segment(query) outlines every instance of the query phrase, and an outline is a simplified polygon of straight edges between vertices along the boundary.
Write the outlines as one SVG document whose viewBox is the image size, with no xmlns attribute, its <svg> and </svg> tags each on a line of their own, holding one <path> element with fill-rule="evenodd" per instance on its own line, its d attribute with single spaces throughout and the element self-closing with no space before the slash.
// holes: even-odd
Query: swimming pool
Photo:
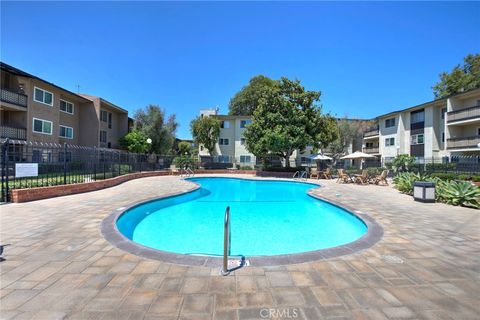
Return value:
<svg viewBox="0 0 480 320">
<path fill-rule="evenodd" d="M 116 221 L 116 226 L 123 236 L 143 246 L 168 252 L 191 255 L 221 255 L 223 250 L 223 228 L 225 208 L 231 206 L 231 255 L 258 256 L 269 256 L 299 253 L 329 248 L 351 243 L 364 235 L 368 229 L 364 222 L 356 216 L 341 208 L 308 195 L 307 191 L 318 186 L 313 184 L 300 182 L 211 177 L 195 177 L 187 180 L 201 185 L 197 190 L 177 196 L 152 201 L 135 206 L 122 213 Z"/>
</svg>

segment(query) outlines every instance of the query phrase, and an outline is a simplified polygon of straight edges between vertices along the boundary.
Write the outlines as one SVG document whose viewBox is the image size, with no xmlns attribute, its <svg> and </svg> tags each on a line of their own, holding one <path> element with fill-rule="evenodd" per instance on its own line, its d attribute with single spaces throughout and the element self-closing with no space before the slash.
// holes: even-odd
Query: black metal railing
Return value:
<svg viewBox="0 0 480 320">
<path fill-rule="evenodd" d="M 1 88 L 0 100 L 9 103 L 24 107 L 27 107 L 28 98 L 26 94 L 15 92 L 13 91 L 5 88 Z"/>
<path fill-rule="evenodd" d="M 26 140 L 26 129 L 24 128 L 18 128 L 6 126 L 0 126 L 0 138 L 2 138 L 7 139 L 5 138 L 20 140 Z"/>
<path fill-rule="evenodd" d="M 474 106 L 472 107 L 464 108 L 464 109 L 447 112 L 447 123 L 449 123 L 459 121 L 472 119 L 476 118 L 480 118 L 480 106 Z"/>
<path fill-rule="evenodd" d="M 456 138 L 451 138 L 447 139 L 447 149 L 452 149 L 473 148 L 478 148 L 480 143 L 480 137 L 478 134 L 477 136 L 473 136 Z"/>
</svg>

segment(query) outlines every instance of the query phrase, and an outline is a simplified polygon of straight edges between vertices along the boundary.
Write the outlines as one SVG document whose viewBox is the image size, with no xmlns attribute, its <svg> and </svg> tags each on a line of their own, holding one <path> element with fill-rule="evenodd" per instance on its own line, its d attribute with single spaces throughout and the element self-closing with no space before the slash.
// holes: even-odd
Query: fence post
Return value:
<svg viewBox="0 0 480 320">
<path fill-rule="evenodd" d="M 63 162 L 64 180 L 63 184 L 66 185 L 67 183 L 67 145 L 64 141 L 64 147 Z"/>
<path fill-rule="evenodd" d="M 121 174 L 121 154 L 119 150 L 118 155 L 118 173 L 120 177 Z"/>
<path fill-rule="evenodd" d="M 96 173 L 97 156 L 97 150 L 95 145 L 93 149 L 94 151 L 94 162 L 93 167 L 94 177 L 94 181 L 96 181 L 96 175 L 97 171 Z"/>
<path fill-rule="evenodd" d="M 1 197 L 3 202 L 7 202 L 8 201 L 7 197 L 8 191 L 7 192 L 8 184 L 8 180 L 6 183 L 5 179 L 6 173 L 7 175 L 6 166 L 7 149 L 8 143 L 8 137 L 4 143 L 2 143 L 1 150 L 2 154 L 1 155 L 1 181 L 2 185 L 1 190 Z"/>
</svg>

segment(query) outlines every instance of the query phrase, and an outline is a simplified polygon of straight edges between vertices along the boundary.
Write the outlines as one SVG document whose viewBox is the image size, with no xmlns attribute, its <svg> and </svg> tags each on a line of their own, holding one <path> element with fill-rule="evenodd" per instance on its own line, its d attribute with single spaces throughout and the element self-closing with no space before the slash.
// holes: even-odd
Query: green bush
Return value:
<svg viewBox="0 0 480 320">
<path fill-rule="evenodd" d="M 418 181 L 428 181 L 428 176 L 425 175 L 421 173 L 408 172 L 404 172 L 402 173 L 398 173 L 393 179 L 395 186 L 400 192 L 405 193 L 411 195 L 413 194 L 413 187 L 415 182 Z"/>
<path fill-rule="evenodd" d="M 242 170 L 252 170 L 254 169 L 250 166 L 246 165 L 242 166 L 241 165 L 239 169 Z"/>
<path fill-rule="evenodd" d="M 478 209 L 480 204 L 479 202 L 480 198 L 480 189 L 476 186 L 468 182 L 464 181 L 438 181 L 436 188 L 436 194 L 437 200 L 453 205 L 458 206 L 464 206 L 476 208 Z"/>
<path fill-rule="evenodd" d="M 454 173 L 431 173 L 430 176 L 435 178 L 439 178 L 439 179 L 448 181 L 453 180 L 459 179 L 464 180 L 468 180 L 466 179 L 462 179 L 461 176 L 458 175 Z"/>
<path fill-rule="evenodd" d="M 263 171 L 278 172 L 291 172 L 293 173 L 297 171 L 304 171 L 305 169 L 305 167 L 287 167 L 271 166 L 267 166 L 263 168 Z"/>
<path fill-rule="evenodd" d="M 427 163 L 425 166 L 426 170 L 430 172 L 431 171 L 451 171 L 456 169 L 456 164 L 454 163 L 439 163 L 435 164 L 431 163 Z"/>
</svg>

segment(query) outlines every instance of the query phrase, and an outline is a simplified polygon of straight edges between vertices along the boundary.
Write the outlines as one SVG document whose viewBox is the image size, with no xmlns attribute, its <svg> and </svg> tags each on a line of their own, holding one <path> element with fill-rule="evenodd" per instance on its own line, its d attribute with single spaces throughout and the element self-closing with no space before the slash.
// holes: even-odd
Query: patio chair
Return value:
<svg viewBox="0 0 480 320">
<path fill-rule="evenodd" d="M 316 177 L 317 179 L 317 181 L 320 177 L 320 173 L 319 173 L 317 168 L 311 168 L 310 173 L 310 178 Z"/>
<path fill-rule="evenodd" d="M 170 175 L 174 175 L 175 173 L 179 173 L 179 171 L 176 167 L 175 165 L 170 165 L 169 171 Z"/>
<path fill-rule="evenodd" d="M 360 184 L 368 184 L 369 177 L 368 175 L 368 171 L 364 169 L 361 174 L 362 175 L 356 175 L 355 178 L 354 182 Z"/>
<path fill-rule="evenodd" d="M 342 182 L 347 183 L 351 182 L 351 179 L 348 174 L 345 173 L 344 169 L 338 169 L 338 178 L 336 182 L 338 183 Z"/>
<path fill-rule="evenodd" d="M 331 169 L 329 166 L 327 169 L 321 172 L 320 173 L 320 177 L 326 179 L 332 179 L 332 176 Z"/>
<path fill-rule="evenodd" d="M 383 184 L 384 185 L 388 185 L 387 178 L 389 171 L 390 170 L 383 170 L 381 174 L 374 177 L 373 182 L 377 185 Z"/>
</svg>

